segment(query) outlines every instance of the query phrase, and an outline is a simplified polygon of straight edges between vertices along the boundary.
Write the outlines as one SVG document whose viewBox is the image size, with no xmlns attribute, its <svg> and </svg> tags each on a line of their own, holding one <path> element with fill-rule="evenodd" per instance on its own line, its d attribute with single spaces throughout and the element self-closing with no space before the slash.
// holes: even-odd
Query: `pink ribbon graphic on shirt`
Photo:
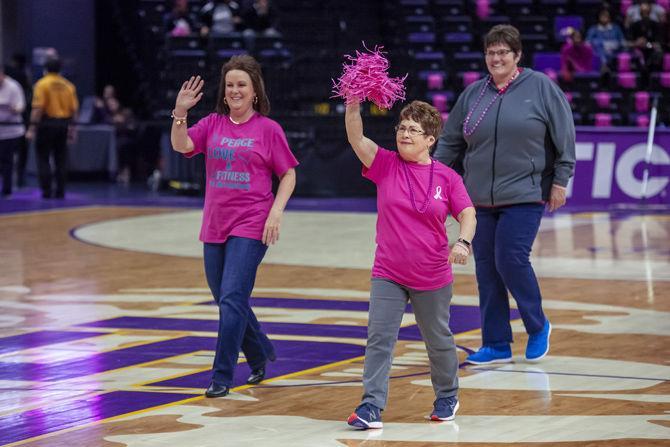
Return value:
<svg viewBox="0 0 670 447">
<path fill-rule="evenodd" d="M 442 191 L 441 186 L 437 186 L 436 188 L 436 192 L 434 196 L 435 199 L 438 200 L 442 200 L 441 191 Z"/>
</svg>

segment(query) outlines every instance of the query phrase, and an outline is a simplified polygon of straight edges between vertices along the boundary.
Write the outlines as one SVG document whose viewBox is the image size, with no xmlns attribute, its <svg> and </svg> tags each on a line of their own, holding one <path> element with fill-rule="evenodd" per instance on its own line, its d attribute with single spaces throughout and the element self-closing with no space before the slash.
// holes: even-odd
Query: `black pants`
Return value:
<svg viewBox="0 0 670 447">
<path fill-rule="evenodd" d="M 117 131 L 116 146 L 117 144 L 118 171 L 120 172 L 126 169 L 131 176 L 134 176 L 137 169 L 138 162 L 137 164 L 138 155 L 134 136 L 120 135 Z"/>
<path fill-rule="evenodd" d="M 13 169 L 14 155 L 18 150 L 21 138 L 14 138 L 10 139 L 0 139 L 0 175 L 2 178 L 2 186 L 1 193 L 4 195 L 9 195 L 12 191 L 12 183 Z"/>
<path fill-rule="evenodd" d="M 22 187 L 25 186 L 25 176 L 28 157 L 29 144 L 24 135 L 23 137 L 20 138 L 18 150 L 18 154 L 16 162 L 17 184 L 18 187 Z"/>
<path fill-rule="evenodd" d="M 43 119 L 38 128 L 36 138 L 36 145 L 37 161 L 40 185 L 44 197 L 52 197 L 52 177 L 55 178 L 55 184 L 56 188 L 55 197 L 63 197 L 65 192 L 67 155 L 67 139 L 69 120 L 65 119 Z M 52 176 L 51 161 L 53 156 L 54 171 Z"/>
</svg>

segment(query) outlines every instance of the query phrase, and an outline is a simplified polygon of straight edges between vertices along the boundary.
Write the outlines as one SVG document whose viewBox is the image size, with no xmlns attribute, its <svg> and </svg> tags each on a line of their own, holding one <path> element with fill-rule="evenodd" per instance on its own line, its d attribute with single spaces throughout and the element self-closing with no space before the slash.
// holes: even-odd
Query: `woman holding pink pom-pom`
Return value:
<svg viewBox="0 0 670 447">
<path fill-rule="evenodd" d="M 453 276 L 450 263 L 466 264 L 476 224 L 474 209 L 460 177 L 456 172 L 431 158 L 430 151 L 440 133 L 442 125 L 440 113 L 432 106 L 422 101 L 413 101 L 402 109 L 396 131 L 397 153 L 380 147 L 364 135 L 359 101 L 350 95 L 347 99 L 345 122 L 348 140 L 363 165 L 363 176 L 376 183 L 378 214 L 376 242 L 377 246 L 372 274 L 368 333 L 363 380 L 364 390 L 362 402 L 348 419 L 348 425 L 361 429 L 382 428 L 381 414 L 387 403 L 389 375 L 395 345 L 407 302 L 411 303 L 427 349 L 431 367 L 431 378 L 436 398 L 430 418 L 434 420 L 453 420 L 458 407 L 458 356 L 449 323 Z M 460 223 L 460 237 L 450 252 L 445 226 L 446 219 L 451 213 Z"/>
</svg>

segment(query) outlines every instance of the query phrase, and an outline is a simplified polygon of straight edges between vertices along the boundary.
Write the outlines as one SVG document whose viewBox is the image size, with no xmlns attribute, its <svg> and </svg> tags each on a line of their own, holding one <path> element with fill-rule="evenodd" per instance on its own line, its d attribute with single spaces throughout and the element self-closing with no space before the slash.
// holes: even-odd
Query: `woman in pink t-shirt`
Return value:
<svg viewBox="0 0 670 447">
<path fill-rule="evenodd" d="M 389 373 L 400 326 L 408 300 L 411 304 L 428 352 L 431 368 L 431 378 L 436 398 L 430 418 L 434 420 L 452 420 L 458 408 L 458 358 L 453 336 L 448 326 L 453 277 L 451 263 L 465 264 L 470 251 L 470 244 L 476 228 L 475 211 L 459 175 L 453 170 L 431 158 L 430 151 L 441 131 L 441 116 L 433 106 L 421 101 L 414 101 L 402 109 L 396 132 L 397 153 L 382 148 L 364 135 L 359 103 L 347 104 L 345 119 L 348 140 L 363 165 L 363 175 L 376 184 L 378 213 L 376 242 L 377 246 L 372 274 L 368 333 L 363 380 L 364 390 L 362 402 L 347 420 L 348 424 L 359 429 L 382 428 L 381 414 L 387 403 Z M 454 216 L 460 223 L 460 237 L 450 252 L 445 226 L 448 215 Z"/>
<path fill-rule="evenodd" d="M 223 67 L 216 110 L 187 129 L 187 112 L 202 99 L 203 81 L 198 75 L 183 83 L 176 100 L 171 135 L 172 148 L 188 157 L 203 153 L 206 158 L 206 190 L 200 239 L 204 244 L 204 262 L 207 281 L 219 309 L 219 329 L 211 382 L 205 394 L 208 398 L 226 396 L 233 383 L 233 376 L 241 348 L 252 371 L 246 383 L 256 384 L 264 379 L 266 362 L 276 358 L 272 343 L 262 331 L 249 302 L 258 267 L 269 245 L 277 242 L 284 208 L 295 187 L 297 161 L 289 149 L 285 135 L 279 124 L 267 117 L 270 108 L 258 62 L 249 55 L 233 56 Z M 272 193 L 272 174 L 280 179 L 276 198 Z"/>
</svg>

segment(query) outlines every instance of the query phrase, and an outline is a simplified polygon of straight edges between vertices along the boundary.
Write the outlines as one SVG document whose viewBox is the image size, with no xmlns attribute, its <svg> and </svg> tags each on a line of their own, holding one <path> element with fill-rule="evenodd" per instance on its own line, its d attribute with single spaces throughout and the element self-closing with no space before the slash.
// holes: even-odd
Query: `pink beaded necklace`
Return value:
<svg viewBox="0 0 670 447">
<path fill-rule="evenodd" d="M 491 83 L 492 79 L 492 75 L 489 75 L 486 82 L 483 86 L 476 102 L 466 117 L 463 124 L 463 131 L 466 136 L 471 136 L 478 127 L 489 110 L 490 108 L 499 97 L 506 92 L 512 82 L 516 79 L 520 72 L 518 68 L 514 74 L 496 94 L 485 108 L 477 120 L 472 127 L 468 128 L 472 115 L 479 105 L 483 97 L 486 90 Z"/>
<path fill-rule="evenodd" d="M 407 167 L 407 161 L 401 160 L 402 165 L 404 169 L 411 200 L 413 207 L 418 213 L 423 214 L 427 209 L 429 204 L 430 194 L 433 184 L 433 176 L 434 172 L 435 160 L 431 158 L 431 164 L 429 178 L 429 184 L 428 188 L 426 192 L 426 196 L 425 200 L 420 209 L 416 206 L 415 196 L 411 180 L 410 181 L 409 171 Z"/>
</svg>

